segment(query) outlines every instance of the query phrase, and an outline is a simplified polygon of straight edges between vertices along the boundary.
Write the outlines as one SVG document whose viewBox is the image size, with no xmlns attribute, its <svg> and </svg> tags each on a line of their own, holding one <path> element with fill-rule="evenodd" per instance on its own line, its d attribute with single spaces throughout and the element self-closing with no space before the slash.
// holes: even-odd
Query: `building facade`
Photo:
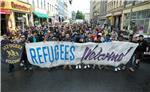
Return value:
<svg viewBox="0 0 150 92">
<path fill-rule="evenodd" d="M 110 25 L 118 31 L 121 30 L 122 22 L 122 17 L 123 19 L 122 15 L 124 7 L 124 0 L 108 0 L 107 3 L 107 15 L 106 15 L 109 26 Z"/>
<path fill-rule="evenodd" d="M 101 0 L 100 3 L 100 7 L 99 20 L 99 24 L 101 25 L 105 24 L 106 20 L 107 8 L 107 0 Z"/>
<path fill-rule="evenodd" d="M 106 20 L 106 15 L 107 11 L 106 13 L 107 5 L 107 0 L 91 0 L 90 3 L 90 19 L 91 19 L 97 23 L 101 25 L 103 25 Z"/>
<path fill-rule="evenodd" d="M 85 21 L 89 23 L 90 23 L 90 13 L 84 13 L 85 17 Z"/>
<path fill-rule="evenodd" d="M 138 2 L 138 0 L 134 2 L 130 2 L 126 1 L 126 4 L 124 8 L 123 13 L 122 15 L 124 16 L 123 20 L 122 24 L 123 22 L 122 26 L 125 26 L 129 28 L 127 29 L 132 29 L 133 31 L 140 30 L 142 27 L 145 34 L 146 33 L 150 34 L 150 1 L 146 0 L 139 0 Z"/>
<path fill-rule="evenodd" d="M 15 29 L 20 28 L 24 29 L 25 26 L 29 26 L 29 17 L 31 13 L 31 5 L 27 3 L 22 2 L 17 0 L 1 0 L 0 3 L 1 4 L 0 8 L 1 24 L 1 33 L 2 35 L 8 32 L 13 32 L 18 31 Z M 24 31 L 23 29 L 22 31 Z"/>
<path fill-rule="evenodd" d="M 108 22 L 108 24 L 114 26 L 112 27 L 116 29 L 117 30 L 121 30 L 125 28 L 129 30 L 135 31 L 133 30 L 139 31 L 142 27 L 144 32 L 145 33 L 150 33 L 150 1 L 146 0 L 131 0 L 133 1 L 129 0 L 108 0 L 107 3 L 107 15 L 106 15 Z"/>
<path fill-rule="evenodd" d="M 68 0 L 64 0 L 64 20 L 67 20 L 69 16 L 69 10 L 68 9 L 69 5 L 69 1 Z"/>
<path fill-rule="evenodd" d="M 34 25 L 38 25 L 38 24 L 42 25 L 46 23 L 50 23 L 54 24 L 56 22 L 62 22 L 65 18 L 65 16 L 68 17 L 68 4 L 65 4 L 69 2 L 70 1 L 66 0 L 66 3 L 65 0 L 20 0 L 25 2 L 31 4 L 32 8 L 32 15 L 30 21 L 31 19 L 31 24 Z"/>
<path fill-rule="evenodd" d="M 59 22 L 63 22 L 64 20 L 64 0 L 58 0 L 58 12 L 59 18 Z"/>
<path fill-rule="evenodd" d="M 90 3 L 90 18 L 92 21 L 90 22 L 97 23 L 99 21 L 100 11 L 100 0 L 91 0 Z"/>
</svg>

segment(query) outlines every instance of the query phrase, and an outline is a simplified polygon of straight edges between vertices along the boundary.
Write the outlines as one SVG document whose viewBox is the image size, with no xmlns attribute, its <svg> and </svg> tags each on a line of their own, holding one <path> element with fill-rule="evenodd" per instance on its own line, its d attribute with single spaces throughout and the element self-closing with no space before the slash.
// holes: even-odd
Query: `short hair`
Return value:
<svg viewBox="0 0 150 92">
<path fill-rule="evenodd" d="M 139 37 L 145 37 L 143 35 L 139 35 Z"/>
</svg>

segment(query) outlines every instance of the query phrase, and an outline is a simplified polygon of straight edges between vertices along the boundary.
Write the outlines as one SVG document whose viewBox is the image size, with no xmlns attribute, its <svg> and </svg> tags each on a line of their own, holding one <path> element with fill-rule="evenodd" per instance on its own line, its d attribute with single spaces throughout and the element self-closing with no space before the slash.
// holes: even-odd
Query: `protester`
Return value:
<svg viewBox="0 0 150 92">
<path fill-rule="evenodd" d="M 13 42 L 12 39 L 14 37 L 8 37 L 5 35 L 3 35 L 3 39 L 4 38 L 1 42 L 1 45 L 9 44 Z M 10 63 L 8 64 L 9 66 L 8 73 L 14 72 L 13 71 L 15 67 L 13 66 L 15 65 Z M 1 62 L 5 62 L 7 61 L 3 61 Z"/>
<path fill-rule="evenodd" d="M 24 64 L 24 68 L 25 72 L 27 70 L 32 70 L 32 66 L 29 62 L 27 58 L 27 55 L 25 47 L 25 42 L 27 42 L 25 36 L 23 34 L 21 37 L 21 42 L 20 42 L 23 46 L 23 50 L 21 60 L 21 62 L 25 63 Z"/>
<path fill-rule="evenodd" d="M 69 62 L 69 61 L 64 61 L 68 64 L 64 65 L 63 69 L 66 69 L 67 67 L 68 66 L 71 71 L 72 68 Z M 66 33 L 64 41 L 71 41 L 70 36 L 71 35 L 67 34 Z"/>
<path fill-rule="evenodd" d="M 144 39 L 144 36 L 143 35 L 139 35 L 139 38 L 137 42 L 138 42 L 139 46 L 137 48 L 137 54 L 136 52 L 137 58 L 136 63 L 138 69 L 139 65 L 139 64 L 142 60 L 144 52 L 148 52 L 149 49 L 148 44 Z"/>
<path fill-rule="evenodd" d="M 38 42 L 39 38 L 38 39 L 37 32 L 35 31 L 33 31 L 31 37 L 28 38 L 29 42 Z"/>
<path fill-rule="evenodd" d="M 30 70 L 30 68 L 32 68 L 31 64 L 28 62 L 25 47 L 25 42 L 35 43 L 36 42 L 56 41 L 74 42 L 79 43 L 93 42 L 98 44 L 101 43 L 105 43 L 115 41 L 125 41 L 123 37 L 124 36 L 118 35 L 116 31 L 111 29 L 110 28 L 106 23 L 103 28 L 98 25 L 95 24 L 95 27 L 92 23 L 91 26 L 87 23 L 82 23 L 84 24 L 76 24 L 58 25 L 51 25 L 48 29 L 48 27 L 44 25 L 40 26 L 26 27 L 25 32 L 21 32 L 21 30 L 18 26 L 17 29 L 18 32 L 14 32 L 9 34 L 10 42 L 6 36 L 4 36 L 5 40 L 3 40 L 3 43 L 20 43 L 24 44 L 23 52 L 22 56 L 23 55 L 21 60 L 24 61 L 24 70 Z M 146 41 L 143 40 L 143 36 L 141 34 L 140 36 L 135 38 L 133 35 L 130 35 L 129 41 L 131 42 L 138 43 L 139 45 L 133 57 L 136 55 L 136 63 L 138 67 L 140 61 L 142 60 L 142 56 L 144 52 L 144 51 L 148 51 L 149 48 L 148 47 Z M 75 66 L 76 69 L 80 69 L 82 68 L 81 65 L 83 65 L 83 67 L 84 69 L 89 68 L 90 68 L 90 65 L 86 64 L 85 65 L 81 64 L 81 63 Z M 134 60 L 130 60 L 129 65 L 129 69 L 132 71 L 134 71 Z M 70 70 L 72 67 L 68 62 L 70 61 L 66 61 L 66 65 L 63 66 L 63 69 L 66 69 L 68 66 Z M 99 70 L 100 69 L 105 68 L 106 70 L 107 66 L 98 65 Z M 14 66 L 11 63 L 10 66 L 10 71 L 12 71 Z M 121 70 L 120 69 L 120 67 L 115 67 L 115 71 Z M 93 69 L 95 69 L 96 65 L 93 65 Z M 112 32 L 110 31 L 112 30 Z"/>
<path fill-rule="evenodd" d="M 111 39 L 114 41 L 116 41 L 118 37 L 118 36 L 117 32 L 113 30 L 111 33 Z"/>
</svg>

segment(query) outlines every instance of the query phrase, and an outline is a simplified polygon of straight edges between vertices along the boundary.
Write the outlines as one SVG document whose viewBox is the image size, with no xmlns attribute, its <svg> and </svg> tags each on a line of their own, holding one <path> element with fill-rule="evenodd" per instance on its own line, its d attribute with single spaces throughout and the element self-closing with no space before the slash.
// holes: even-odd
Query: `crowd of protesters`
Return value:
<svg viewBox="0 0 150 92">
<path fill-rule="evenodd" d="M 115 41 L 129 41 L 134 43 L 138 43 L 139 45 L 131 59 L 128 63 L 128 64 L 123 66 L 115 67 L 114 70 L 115 71 L 121 70 L 126 68 L 133 72 L 135 71 L 135 69 L 139 67 L 139 62 L 140 62 L 142 57 L 142 53 L 144 53 L 144 51 L 148 51 L 147 43 L 143 40 L 143 35 L 136 35 L 132 34 L 129 36 L 129 40 L 126 40 L 123 36 L 122 34 L 118 34 L 116 30 L 110 30 L 108 26 L 106 25 L 103 27 L 98 26 L 100 25 L 94 26 L 93 26 L 87 23 L 84 23 L 80 24 L 67 24 L 63 25 L 45 26 L 44 25 L 40 27 L 27 27 L 24 29 L 24 33 L 21 29 L 16 29 L 18 30 L 11 33 L 7 33 L 6 35 L 3 35 L 4 38 L 1 43 L 20 43 L 24 44 L 23 55 L 22 53 L 21 64 L 22 62 L 24 66 L 24 70 L 32 70 L 32 65 L 28 62 L 25 47 L 25 43 L 43 42 L 48 41 L 65 41 L 81 43 L 89 42 L 102 43 L 110 42 Z M 80 64 L 75 66 L 75 69 L 87 68 L 91 68 L 95 69 L 96 65 L 84 65 Z M 14 66 L 13 64 L 9 64 L 9 72 L 12 72 L 14 68 Z M 107 68 L 109 67 L 105 66 L 98 65 L 99 70 L 100 69 Z M 65 69 L 69 66 L 69 69 L 73 69 L 71 65 L 65 65 L 63 68 Z"/>
</svg>

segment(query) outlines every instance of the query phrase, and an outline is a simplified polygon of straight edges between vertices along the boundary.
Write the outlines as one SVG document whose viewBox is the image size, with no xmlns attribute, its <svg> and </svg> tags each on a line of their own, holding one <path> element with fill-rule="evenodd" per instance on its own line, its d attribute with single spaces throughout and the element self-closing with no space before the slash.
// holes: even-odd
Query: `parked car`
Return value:
<svg viewBox="0 0 150 92">
<path fill-rule="evenodd" d="M 148 52 L 144 52 L 143 61 L 149 61 L 150 63 L 150 36 L 146 35 L 144 35 L 144 40 L 148 43 L 149 49 L 149 51 Z"/>
</svg>

